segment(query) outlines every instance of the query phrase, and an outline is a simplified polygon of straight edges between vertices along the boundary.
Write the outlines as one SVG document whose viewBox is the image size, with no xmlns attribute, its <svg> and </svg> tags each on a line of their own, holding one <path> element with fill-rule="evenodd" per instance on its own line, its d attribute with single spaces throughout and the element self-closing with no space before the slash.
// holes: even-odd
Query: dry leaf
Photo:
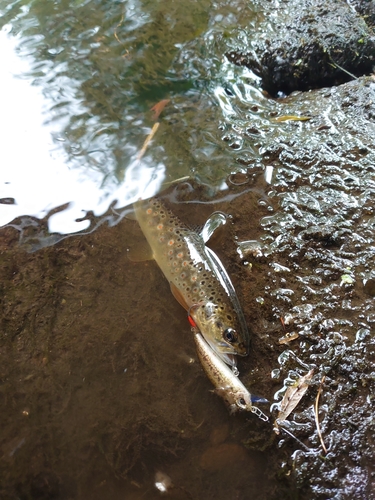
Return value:
<svg viewBox="0 0 375 500">
<path fill-rule="evenodd" d="M 280 338 L 279 339 L 279 344 L 282 344 L 287 343 L 298 338 L 299 336 L 300 335 L 296 332 L 292 332 L 288 333 L 284 336 Z"/>
<path fill-rule="evenodd" d="M 305 116 L 286 115 L 285 115 L 274 118 L 276 119 L 273 120 L 277 122 L 292 121 L 307 121 L 311 119 L 311 117 Z"/>
<path fill-rule="evenodd" d="M 302 377 L 292 386 L 288 387 L 286 392 L 280 405 L 280 411 L 277 420 L 279 424 L 286 419 L 295 408 L 298 404 L 303 396 L 306 392 L 309 386 L 309 382 L 313 375 L 314 370 L 312 368 L 306 375 Z"/>
<path fill-rule="evenodd" d="M 165 107 L 170 101 L 170 99 L 163 99 L 153 106 L 150 110 L 153 111 L 152 118 L 155 122 Z"/>
</svg>

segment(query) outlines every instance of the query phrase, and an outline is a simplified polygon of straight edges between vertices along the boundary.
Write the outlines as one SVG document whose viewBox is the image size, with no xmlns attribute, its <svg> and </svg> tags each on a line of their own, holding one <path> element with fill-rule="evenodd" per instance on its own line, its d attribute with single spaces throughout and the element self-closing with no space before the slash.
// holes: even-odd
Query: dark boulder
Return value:
<svg viewBox="0 0 375 500">
<path fill-rule="evenodd" d="M 283 2 L 272 22 L 268 16 L 261 28 L 261 33 L 256 32 L 249 35 L 250 50 L 237 51 L 233 50 L 227 53 L 228 59 L 236 64 L 247 66 L 262 78 L 262 87 L 274 96 L 279 92 L 289 93 L 295 90 L 305 90 L 340 84 L 358 76 L 370 73 L 375 62 L 375 40 L 374 31 L 366 23 L 363 17 L 357 13 L 346 2 L 339 0 L 324 1 L 320 0 L 291 0 Z"/>
<path fill-rule="evenodd" d="M 375 26 L 375 0 L 355 0 L 350 3 L 355 9 L 363 18 L 366 23 L 370 26 L 374 28 Z"/>
</svg>

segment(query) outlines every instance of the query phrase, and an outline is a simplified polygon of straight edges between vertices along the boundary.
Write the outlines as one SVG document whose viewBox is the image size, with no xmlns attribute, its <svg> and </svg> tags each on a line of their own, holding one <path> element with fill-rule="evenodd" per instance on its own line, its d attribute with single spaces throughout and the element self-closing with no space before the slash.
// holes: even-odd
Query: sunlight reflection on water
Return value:
<svg viewBox="0 0 375 500">
<path fill-rule="evenodd" d="M 90 210 L 97 216 L 102 215 L 115 200 L 118 207 L 128 205 L 140 197 L 150 196 L 158 190 L 164 178 L 164 165 L 160 164 L 155 166 L 146 158 L 140 162 L 135 160 L 129 165 L 122 183 L 113 183 L 103 190 L 103 173 L 88 169 L 83 170 L 70 169 L 66 152 L 53 142 L 52 135 L 54 131 L 51 125 L 46 123 L 44 112 L 46 108 L 46 101 L 41 88 L 33 85 L 33 79 L 20 76 L 31 72 L 27 58 L 20 59 L 15 52 L 17 41 L 8 37 L 6 25 L 0 32 L 0 43 L 3 63 L 0 67 L 0 77 L 4 99 L 2 105 L 2 119 L 0 123 L 0 136 L 2 140 L 2 167 L 0 171 L 0 199 L 4 201 L 0 205 L 0 226 L 7 224 L 17 217 L 26 214 L 40 218 L 45 217 L 52 208 L 69 203 L 68 208 L 51 216 L 48 222 L 50 231 L 66 234 L 84 230 L 90 225 L 88 220 L 76 221 Z"/>
</svg>

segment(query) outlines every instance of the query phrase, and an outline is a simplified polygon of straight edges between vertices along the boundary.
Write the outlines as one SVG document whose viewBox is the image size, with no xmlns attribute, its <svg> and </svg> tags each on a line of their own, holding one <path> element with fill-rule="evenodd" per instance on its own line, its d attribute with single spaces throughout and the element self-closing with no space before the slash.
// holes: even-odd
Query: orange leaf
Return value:
<svg viewBox="0 0 375 500">
<path fill-rule="evenodd" d="M 170 99 L 163 99 L 153 106 L 150 110 L 153 111 L 152 119 L 156 121 L 163 110 L 166 105 L 170 102 Z"/>
</svg>

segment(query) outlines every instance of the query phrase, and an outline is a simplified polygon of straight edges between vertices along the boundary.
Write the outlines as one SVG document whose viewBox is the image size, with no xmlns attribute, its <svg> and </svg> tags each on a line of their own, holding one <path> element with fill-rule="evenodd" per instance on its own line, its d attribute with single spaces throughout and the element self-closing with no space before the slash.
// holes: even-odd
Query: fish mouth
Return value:
<svg viewBox="0 0 375 500">
<path fill-rule="evenodd" d="M 238 353 L 235 347 L 227 344 L 226 342 L 216 342 L 212 340 L 209 336 L 205 335 L 205 333 L 201 332 L 202 336 L 214 352 L 227 364 L 231 366 L 236 366 L 235 358 Z"/>
<path fill-rule="evenodd" d="M 236 368 L 237 364 L 236 356 L 234 354 L 222 353 L 217 353 L 220 358 L 228 365 L 233 368 Z"/>
<path fill-rule="evenodd" d="M 246 347 L 244 343 L 240 343 L 242 344 L 238 344 L 238 349 L 236 353 L 237 355 L 242 356 L 247 356 L 249 352 L 247 347 Z"/>
<path fill-rule="evenodd" d="M 244 357 L 248 356 L 248 352 L 249 351 L 245 350 L 242 352 L 237 352 L 236 354 L 242 357 Z"/>
<path fill-rule="evenodd" d="M 232 345 L 225 342 L 220 343 L 216 343 L 209 341 L 211 340 L 205 339 L 210 345 L 213 350 L 221 357 L 224 359 L 224 356 L 239 356 L 243 357 L 248 355 L 248 350 L 244 344 Z M 231 363 L 226 362 L 230 365 Z"/>
</svg>

